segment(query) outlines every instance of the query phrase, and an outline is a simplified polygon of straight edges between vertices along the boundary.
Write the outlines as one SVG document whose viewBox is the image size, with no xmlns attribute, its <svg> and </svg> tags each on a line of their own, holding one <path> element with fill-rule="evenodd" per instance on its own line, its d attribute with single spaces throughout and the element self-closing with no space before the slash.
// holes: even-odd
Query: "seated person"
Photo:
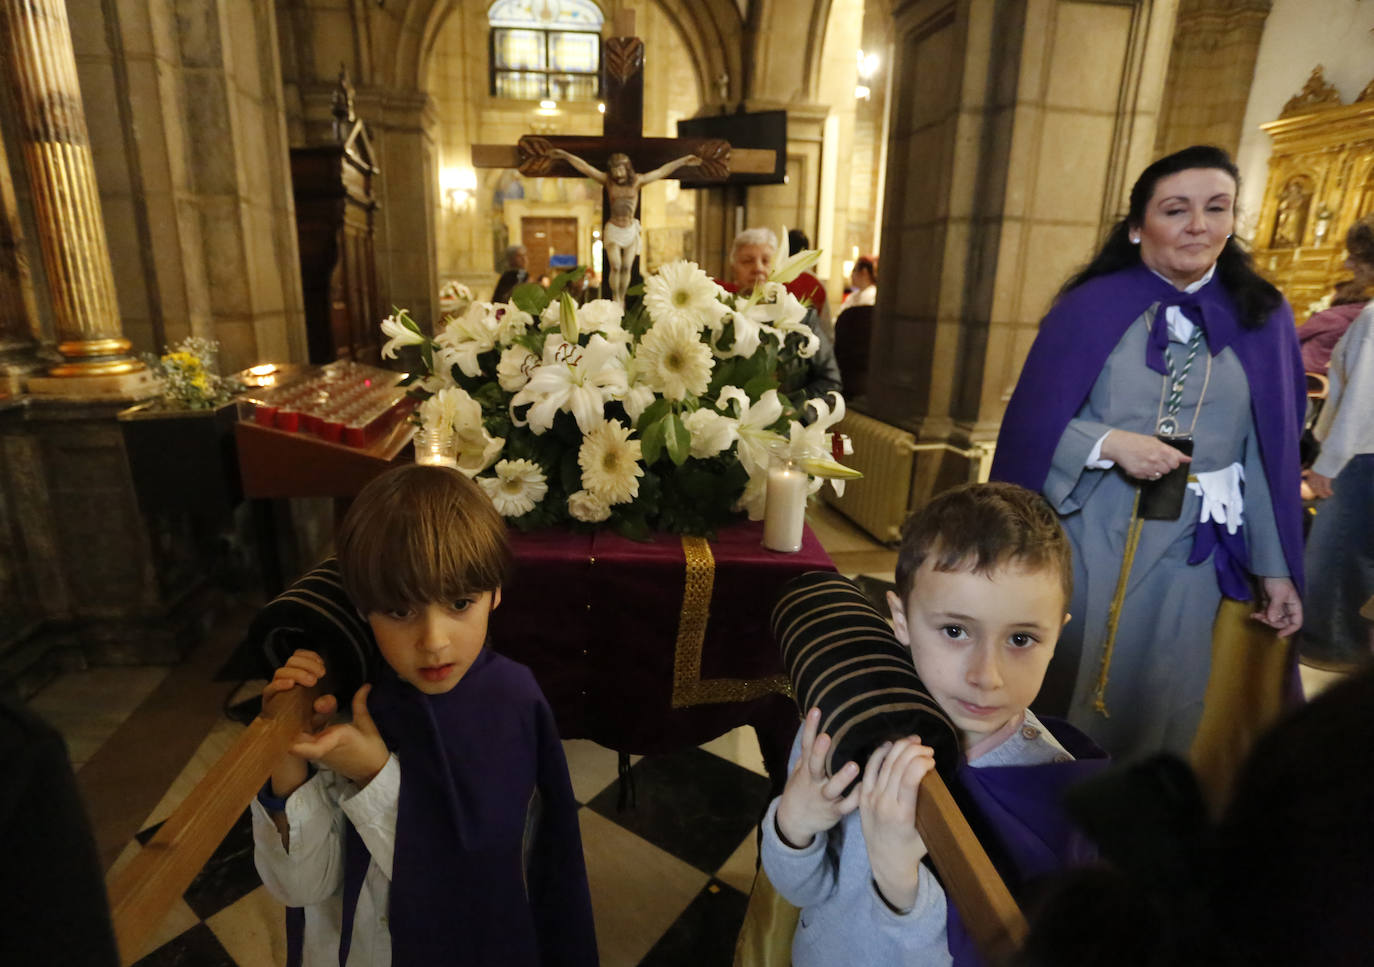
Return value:
<svg viewBox="0 0 1374 967">
<path fill-rule="evenodd" d="M 508 247 L 506 253 L 506 268 L 498 281 L 491 300 L 494 303 L 503 303 L 508 301 L 511 294 L 516 287 L 528 280 L 527 266 L 528 262 L 527 250 L 524 245 L 516 244 Z"/>
<path fill-rule="evenodd" d="M 854 306 L 872 306 L 876 304 L 876 261 L 870 256 L 861 256 L 854 264 L 851 274 L 852 289 L 846 296 L 842 304 L 841 311 Z"/>
<path fill-rule="evenodd" d="M 553 717 L 529 670 L 493 652 L 486 641 L 489 614 L 497 607 L 510 560 L 505 524 L 480 488 L 458 470 L 413 464 L 388 472 L 363 488 L 338 530 L 337 548 L 344 589 L 373 631 L 385 667 L 352 698 L 352 722 L 325 726 L 339 706 L 332 694 L 315 699 L 316 732 L 300 734 L 252 807 L 256 865 L 270 893 L 288 906 L 306 908 L 303 931 L 288 938 L 307 966 L 457 963 L 521 965 L 598 963 L 574 797 Z M 316 686 L 329 671 L 318 653 L 304 649 L 294 652 L 263 691 L 266 706 L 294 688 Z"/>
<path fill-rule="evenodd" d="M 807 423 L 813 414 L 804 406 L 806 399 L 827 398 L 830 392 L 842 390 L 840 371 L 835 357 L 833 342 L 819 321 L 815 309 L 810 309 L 805 319 L 806 323 L 819 338 L 820 346 L 810 358 L 781 359 L 779 367 L 779 392 L 788 398 L 801 414 L 802 421 Z M 721 284 L 728 291 L 747 295 L 770 276 L 777 249 L 777 236 L 768 228 L 752 228 L 739 233 L 734 242 L 730 258 L 731 281 Z"/>
<path fill-rule="evenodd" d="M 1039 690 L 1063 623 L 1072 585 L 1071 549 L 1055 515 L 1042 498 L 1013 484 L 968 485 L 942 494 L 907 521 L 897 562 L 898 594 L 888 594 L 897 639 L 910 649 L 917 674 L 959 731 L 970 772 L 1001 766 L 1034 766 L 1071 760 L 1069 749 L 1027 708 Z M 922 861 L 928 851 L 914 825 L 920 782 L 934 767 L 933 752 L 916 735 L 878 746 L 862 771 L 851 761 L 827 779 L 824 768 L 831 739 L 818 732 L 819 710 L 810 711 L 791 750 L 792 768 L 782 795 L 772 801 L 762 825 L 762 867 L 780 895 L 803 910 L 791 949 L 795 967 L 849 963 L 948 965 L 964 942 L 955 933 L 943 888 Z M 1069 859 L 1067 848 L 1056 856 L 1061 865 Z M 1073 731 L 1057 725 L 1066 741 Z"/>
</svg>

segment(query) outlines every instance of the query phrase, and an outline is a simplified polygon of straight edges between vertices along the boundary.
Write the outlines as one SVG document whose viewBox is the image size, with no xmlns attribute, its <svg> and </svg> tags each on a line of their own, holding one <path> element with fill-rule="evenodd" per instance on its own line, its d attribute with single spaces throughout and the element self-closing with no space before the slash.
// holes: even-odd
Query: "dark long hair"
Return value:
<svg viewBox="0 0 1374 967">
<path fill-rule="evenodd" d="M 1141 264 L 1140 246 L 1130 243 L 1130 229 L 1143 225 L 1146 208 L 1160 180 L 1183 171 L 1193 169 L 1216 169 L 1226 172 L 1240 188 L 1239 171 L 1225 150 L 1210 145 L 1195 145 L 1156 160 L 1140 174 L 1130 193 L 1128 214 L 1113 226 L 1100 249 L 1089 263 L 1070 278 L 1060 290 L 1059 297 L 1096 277 Z M 1261 328 L 1270 315 L 1284 301 L 1281 293 L 1255 271 L 1251 257 L 1237 238 L 1231 237 L 1226 242 L 1217 260 L 1217 276 L 1236 303 L 1243 326 L 1253 329 Z"/>
</svg>

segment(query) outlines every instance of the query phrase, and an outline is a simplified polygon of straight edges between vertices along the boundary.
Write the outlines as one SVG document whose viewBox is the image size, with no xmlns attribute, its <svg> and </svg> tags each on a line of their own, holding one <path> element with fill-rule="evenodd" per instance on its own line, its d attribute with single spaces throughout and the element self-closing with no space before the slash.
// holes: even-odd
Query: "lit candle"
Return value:
<svg viewBox="0 0 1374 967">
<path fill-rule="evenodd" d="M 780 461 L 770 467 L 767 483 L 764 524 L 763 547 L 782 552 L 798 552 L 802 545 L 807 494 L 809 483 L 808 475 L 793 461 Z"/>
</svg>

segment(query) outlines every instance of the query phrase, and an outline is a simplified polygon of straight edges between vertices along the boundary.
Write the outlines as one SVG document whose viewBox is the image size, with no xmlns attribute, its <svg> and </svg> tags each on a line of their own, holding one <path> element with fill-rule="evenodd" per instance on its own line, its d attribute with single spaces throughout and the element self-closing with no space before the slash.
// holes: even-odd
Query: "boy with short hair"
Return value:
<svg viewBox="0 0 1374 967">
<path fill-rule="evenodd" d="M 942 494 L 906 522 L 897 567 L 897 593 L 888 593 L 896 638 L 910 649 L 917 674 L 960 732 L 969 767 L 1036 765 L 1070 760 L 1069 753 L 1027 708 L 1039 689 L 1063 624 L 1072 589 L 1071 549 L 1055 515 L 1039 495 L 1008 483 L 963 486 Z M 933 752 L 914 736 L 881 745 L 871 756 L 858 784 L 858 764 L 850 761 L 829 779 L 824 772 L 830 737 L 818 734 L 819 710 L 809 711 L 792 751 L 793 768 L 783 791 L 765 816 L 761 852 L 766 875 L 782 896 L 803 910 L 791 949 L 794 967 L 848 963 L 951 964 L 945 892 L 924 863 L 926 848 L 914 826 L 919 783 L 934 766 Z"/>
<path fill-rule="evenodd" d="M 301 733 L 252 807 L 256 864 L 270 892 L 289 907 L 307 907 L 303 935 L 295 941 L 306 965 L 471 964 L 533 965 L 598 963 L 574 797 L 552 714 L 528 669 L 495 653 L 486 645 L 487 623 L 511 564 L 504 522 L 479 487 L 455 469 L 410 465 L 390 472 L 364 487 L 342 523 L 336 539 L 344 589 L 372 629 L 385 666 L 375 682 L 361 686 L 352 700 L 353 721 L 324 727 L 339 705 L 332 695 L 316 699 L 314 733 Z M 297 686 L 312 687 L 326 676 L 325 662 L 313 651 L 297 650 L 263 690 L 265 703 Z"/>
</svg>

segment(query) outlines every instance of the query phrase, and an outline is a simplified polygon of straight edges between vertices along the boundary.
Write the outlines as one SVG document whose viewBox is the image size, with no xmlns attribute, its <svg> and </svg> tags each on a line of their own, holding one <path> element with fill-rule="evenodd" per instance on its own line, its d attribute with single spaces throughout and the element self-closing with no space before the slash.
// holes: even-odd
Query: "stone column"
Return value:
<svg viewBox="0 0 1374 967">
<path fill-rule="evenodd" d="M 1272 0 L 1180 0 L 1156 144 L 1156 154 L 1164 155 L 1194 144 L 1216 144 L 1235 154 L 1241 142 L 1245 115 L 1264 26 L 1272 6 Z"/>
<path fill-rule="evenodd" d="M 917 463 L 912 505 L 979 472 L 997 432 L 1008 399 L 1041 319 L 1065 278 L 1091 255 L 1137 174 L 1149 160 L 1173 28 L 1174 0 L 955 0 L 894 0 L 896 34 L 892 124 L 889 136 L 880 282 L 870 370 L 868 414 L 912 431 L 925 446 Z"/>
<path fill-rule="evenodd" d="M 11 172 L 4 147 L 0 144 L 0 391 L 18 392 L 23 389 L 24 377 L 43 368 L 36 354 L 38 335 L 38 314 L 31 275 Z"/>
<path fill-rule="evenodd" d="M 21 141 L 33 196 L 40 244 L 50 285 L 61 363 L 49 369 L 52 377 L 116 377 L 143 371 L 143 364 L 130 356 L 131 343 L 122 334 L 108 246 L 100 211 L 87 127 L 78 83 L 70 29 L 64 0 L 0 0 L 0 35 L 7 76 L 17 107 Z"/>
</svg>

